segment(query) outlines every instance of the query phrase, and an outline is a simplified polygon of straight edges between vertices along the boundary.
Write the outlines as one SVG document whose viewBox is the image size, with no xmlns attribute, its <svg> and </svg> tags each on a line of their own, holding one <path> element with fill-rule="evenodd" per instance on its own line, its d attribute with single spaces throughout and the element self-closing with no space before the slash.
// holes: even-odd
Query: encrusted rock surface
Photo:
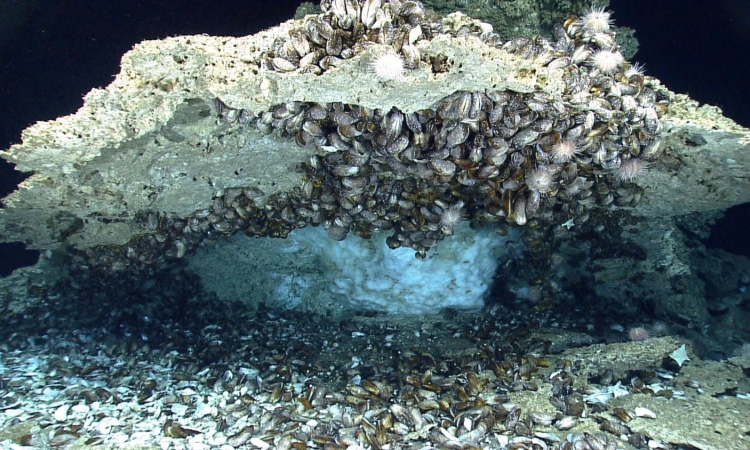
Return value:
<svg viewBox="0 0 750 450">
<path fill-rule="evenodd" d="M 123 57 L 122 70 L 110 87 L 92 90 L 84 99 L 84 106 L 76 114 L 36 124 L 23 132 L 23 142 L 1 154 L 21 171 L 35 172 L 17 191 L 3 200 L 9 208 L 1 211 L 0 235 L 5 241 L 20 240 L 35 248 L 57 248 L 64 243 L 80 248 L 109 244 L 123 245 L 140 231 L 131 221 L 138 210 L 157 210 L 185 216 L 210 205 L 213 194 L 230 186 L 258 186 L 267 194 L 291 190 L 302 181 L 293 168 L 313 152 L 284 142 L 252 136 L 241 149 L 225 146 L 209 107 L 216 97 L 236 108 L 260 111 L 285 101 L 340 102 L 386 109 L 393 107 L 408 111 L 426 108 L 456 91 L 506 87 L 525 92 L 533 91 L 541 74 L 549 72 L 521 58 L 511 58 L 471 37 L 463 39 L 436 38 L 422 49 L 425 53 L 443 53 L 457 60 L 456 68 L 435 78 L 419 69 L 410 74 L 408 82 L 392 85 L 379 82 L 369 68 L 373 55 L 357 56 L 320 76 L 278 73 L 261 70 L 259 57 L 277 37 L 287 35 L 294 20 L 255 35 L 241 38 L 184 36 L 140 43 Z M 560 90 L 560 73 L 552 73 L 542 87 L 552 93 Z M 537 71 L 537 75 L 527 78 L 517 74 L 523 69 Z"/>
<path fill-rule="evenodd" d="M 364 52 L 319 75 L 275 72 L 261 68 L 260 55 L 269 50 L 274 40 L 302 23 L 291 21 L 252 36 L 237 38 L 190 36 L 143 42 L 123 57 L 122 70 L 110 86 L 89 92 L 79 113 L 37 124 L 24 131 L 23 142 L 1 154 L 21 170 L 35 173 L 4 201 L 7 207 L 0 212 L 0 239 L 23 241 L 33 248 L 90 247 L 106 244 L 124 244 L 141 231 L 132 219 L 138 211 L 157 210 L 183 217 L 210 204 L 213 195 L 230 186 L 258 186 L 267 194 L 291 190 L 301 182 L 293 167 L 312 151 L 272 139 L 250 134 L 241 147 L 223 145 L 222 125 L 210 116 L 210 103 L 217 97 L 233 107 L 259 111 L 290 100 L 309 102 L 343 102 L 387 110 L 394 106 L 406 112 L 434 106 L 437 101 L 458 90 L 510 89 L 520 92 L 539 90 L 555 95 L 562 88 L 562 70 L 542 67 L 530 60 L 503 53 L 474 36 L 457 38 L 444 35 L 416 43 L 423 56 L 445 54 L 454 61 L 447 73 L 433 74 L 423 66 L 409 72 L 406 82 L 379 82 L 369 68 L 374 52 Z M 717 108 L 699 105 L 683 95 L 671 94 L 671 107 L 663 120 L 666 157 L 635 182 L 646 189 L 641 204 L 631 212 L 647 216 L 676 215 L 727 207 L 750 200 L 750 181 L 744 176 L 750 163 L 748 131 L 722 116 Z"/>
</svg>

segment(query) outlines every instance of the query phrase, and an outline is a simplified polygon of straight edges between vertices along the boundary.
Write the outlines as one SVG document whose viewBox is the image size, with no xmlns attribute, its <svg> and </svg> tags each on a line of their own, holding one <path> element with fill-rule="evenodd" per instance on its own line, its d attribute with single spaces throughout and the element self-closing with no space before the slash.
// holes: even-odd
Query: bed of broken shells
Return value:
<svg viewBox="0 0 750 450">
<path fill-rule="evenodd" d="M 145 295 L 126 306 L 93 303 L 91 298 L 68 299 L 50 292 L 47 304 L 22 316 L 3 315 L 0 354 L 0 444 L 9 448 L 69 448 L 75 445 L 176 449 L 240 448 L 384 448 L 487 448 L 538 449 L 677 448 L 628 429 L 627 421 L 637 416 L 649 418 L 651 411 L 610 408 L 600 400 L 630 392 L 680 396 L 680 391 L 670 389 L 671 381 L 645 371 L 633 381 L 604 373 L 588 382 L 576 379 L 577 361 L 563 360 L 558 353 L 573 346 L 587 345 L 598 340 L 581 332 L 577 338 L 553 343 L 535 336 L 530 329 L 585 330 L 586 324 L 570 315 L 496 306 L 480 314 L 446 312 L 439 317 L 404 320 L 366 315 L 336 322 L 297 312 L 251 311 L 239 304 L 221 303 L 211 298 Z M 542 394 L 534 407 L 520 406 L 524 394 Z"/>
</svg>

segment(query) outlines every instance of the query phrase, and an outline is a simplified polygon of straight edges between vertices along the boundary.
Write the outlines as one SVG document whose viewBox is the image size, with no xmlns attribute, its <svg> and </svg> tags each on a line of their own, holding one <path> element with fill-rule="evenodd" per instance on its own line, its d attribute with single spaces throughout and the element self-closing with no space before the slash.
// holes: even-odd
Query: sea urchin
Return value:
<svg viewBox="0 0 750 450">
<path fill-rule="evenodd" d="M 582 18 L 581 20 L 584 30 L 596 32 L 605 32 L 609 31 L 612 22 L 611 17 L 611 12 L 604 9 L 604 7 L 596 7 L 592 6 Z"/>
<path fill-rule="evenodd" d="M 405 63 L 402 57 L 390 48 L 379 53 L 372 62 L 371 67 L 376 76 L 383 81 L 400 81 L 404 79 Z"/>
</svg>

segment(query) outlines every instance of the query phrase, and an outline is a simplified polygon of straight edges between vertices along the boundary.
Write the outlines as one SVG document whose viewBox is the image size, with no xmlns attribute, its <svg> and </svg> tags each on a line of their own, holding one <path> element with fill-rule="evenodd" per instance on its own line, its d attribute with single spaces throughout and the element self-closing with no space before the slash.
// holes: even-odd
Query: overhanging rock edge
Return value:
<svg viewBox="0 0 750 450">
<path fill-rule="evenodd" d="M 451 70 L 443 74 L 433 74 L 423 66 L 410 72 L 406 82 L 380 82 L 370 73 L 371 53 L 360 54 L 319 76 L 270 72 L 262 69 L 258 59 L 277 37 L 284 36 L 302 21 L 290 21 L 252 36 L 239 38 L 187 36 L 140 43 L 123 57 L 121 72 L 110 86 L 90 92 L 78 113 L 47 122 L 39 122 L 23 132 L 23 142 L 0 154 L 21 170 L 35 173 L 4 201 L 7 207 L 0 212 L 0 240 L 21 240 L 32 248 L 59 248 L 65 244 L 81 249 L 109 244 L 122 245 L 142 231 L 131 221 L 137 211 L 158 210 L 183 217 L 210 204 L 212 195 L 227 187 L 249 185 L 261 186 L 266 194 L 291 190 L 301 182 L 293 167 L 313 151 L 277 142 L 248 138 L 243 152 L 220 144 L 215 121 L 210 117 L 209 104 L 216 97 L 235 108 L 259 111 L 289 100 L 351 103 L 389 110 L 393 105 L 407 112 L 435 105 L 436 101 L 458 90 L 508 89 L 524 93 L 538 88 L 555 95 L 560 89 L 559 70 L 536 66 L 530 61 L 508 55 L 472 36 L 457 38 L 442 36 L 417 44 L 424 55 L 441 53 L 453 58 Z M 673 106 L 663 120 L 667 159 L 656 164 L 637 183 L 647 188 L 641 205 L 632 212 L 644 216 L 676 215 L 727 207 L 750 200 L 750 180 L 743 175 L 750 166 L 750 132 L 722 116 L 716 107 L 700 107 L 686 96 L 671 94 Z M 264 156 L 242 165 L 254 155 Z"/>
</svg>

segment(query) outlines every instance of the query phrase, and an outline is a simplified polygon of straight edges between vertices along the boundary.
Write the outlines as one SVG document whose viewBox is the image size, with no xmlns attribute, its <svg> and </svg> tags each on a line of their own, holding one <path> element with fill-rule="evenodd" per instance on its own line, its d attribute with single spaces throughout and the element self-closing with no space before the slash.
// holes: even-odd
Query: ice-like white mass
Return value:
<svg viewBox="0 0 750 450">
<path fill-rule="evenodd" d="M 484 304 L 484 297 L 492 283 L 501 254 L 507 247 L 505 243 L 509 238 L 501 237 L 490 228 L 479 230 L 470 230 L 467 224 L 456 227 L 454 236 L 439 242 L 437 248 L 428 253 L 425 260 L 416 259 L 412 248 L 389 249 L 385 241 L 387 233 L 376 234 L 370 241 L 353 236 L 339 242 L 328 239 L 323 229 L 310 227 L 293 232 L 288 238 L 289 246 L 306 247 L 315 255 L 325 277 L 326 288 L 336 300 L 356 310 L 371 310 L 394 314 L 424 314 L 437 313 L 443 308 L 453 308 L 465 310 L 480 309 Z"/>
</svg>

